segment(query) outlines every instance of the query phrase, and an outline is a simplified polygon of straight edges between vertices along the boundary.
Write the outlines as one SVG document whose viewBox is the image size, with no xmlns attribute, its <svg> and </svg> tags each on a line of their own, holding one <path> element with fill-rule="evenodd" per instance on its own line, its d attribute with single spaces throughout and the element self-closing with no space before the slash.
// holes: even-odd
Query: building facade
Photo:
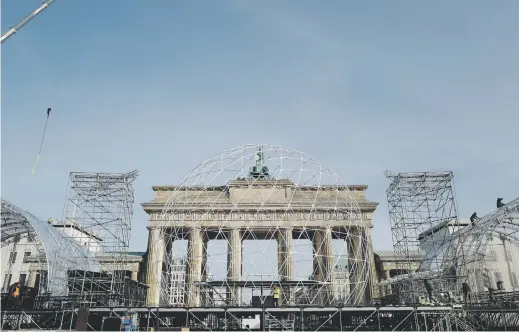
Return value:
<svg viewBox="0 0 519 332">
<path fill-rule="evenodd" d="M 38 258 L 40 254 L 38 247 L 35 243 L 35 239 L 30 233 L 18 236 L 10 243 L 1 247 L 1 258 L 2 274 L 0 275 L 2 288 L 2 292 L 7 292 L 10 285 L 18 281 L 22 284 L 32 287 L 34 287 L 36 283 L 39 283 L 40 276 L 39 269 L 40 266 Z M 46 265 L 42 267 L 46 270 Z"/>
<path fill-rule="evenodd" d="M 47 274 L 47 260 L 44 252 L 41 252 L 41 247 L 33 233 L 26 233 L 17 236 L 7 243 L 1 245 L 1 260 L 2 272 L 0 276 L 1 280 L 2 292 L 6 292 L 13 283 L 18 282 L 29 287 L 35 287 L 40 284 L 40 280 L 46 280 Z M 66 237 L 71 238 L 89 251 L 93 253 L 96 260 L 109 270 L 114 259 L 113 255 L 103 254 L 101 243 L 102 239 L 70 222 L 61 222 L 49 221 L 49 227 L 53 227 Z M 143 261 L 144 252 L 131 252 L 127 254 L 125 265 L 126 275 L 133 280 L 138 281 Z"/>
</svg>

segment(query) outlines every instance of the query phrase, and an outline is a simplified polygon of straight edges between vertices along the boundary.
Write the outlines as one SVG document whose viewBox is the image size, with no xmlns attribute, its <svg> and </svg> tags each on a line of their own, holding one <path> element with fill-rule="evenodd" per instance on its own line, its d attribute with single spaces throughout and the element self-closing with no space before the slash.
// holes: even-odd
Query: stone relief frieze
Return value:
<svg viewBox="0 0 519 332">
<path fill-rule="evenodd" d="M 318 220 L 322 221 L 339 220 L 369 220 L 370 214 L 350 212 L 346 211 L 317 211 L 313 212 L 299 211 L 258 211 L 254 212 L 238 211 L 229 212 L 215 211 L 183 211 L 179 210 L 164 215 L 159 212 L 150 214 L 150 220 L 173 221 L 252 221 L 256 222 L 277 220 L 284 221 L 294 220 L 313 221 Z"/>
</svg>

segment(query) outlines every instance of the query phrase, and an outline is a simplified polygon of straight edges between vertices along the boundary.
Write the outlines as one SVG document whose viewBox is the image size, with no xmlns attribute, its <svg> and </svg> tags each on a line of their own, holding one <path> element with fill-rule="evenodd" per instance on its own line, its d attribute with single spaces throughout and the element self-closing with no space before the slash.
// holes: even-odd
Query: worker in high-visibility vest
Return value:
<svg viewBox="0 0 519 332">
<path fill-rule="evenodd" d="M 15 287 L 12 295 L 14 296 L 12 297 L 18 298 L 20 294 L 20 286 L 18 282 Z"/>
<path fill-rule="evenodd" d="M 274 307 L 278 307 L 279 306 L 279 302 L 281 291 L 280 287 L 278 286 L 274 286 L 272 293 L 273 299 L 273 305 Z"/>
</svg>

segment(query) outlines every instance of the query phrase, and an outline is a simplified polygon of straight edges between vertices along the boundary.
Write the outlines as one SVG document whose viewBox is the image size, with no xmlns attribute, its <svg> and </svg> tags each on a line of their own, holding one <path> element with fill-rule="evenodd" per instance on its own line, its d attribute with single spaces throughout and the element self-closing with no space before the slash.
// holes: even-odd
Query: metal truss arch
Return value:
<svg viewBox="0 0 519 332">
<path fill-rule="evenodd" d="M 450 246 L 456 250 L 454 256 L 458 257 L 457 265 L 462 268 L 470 264 L 476 264 L 485 258 L 488 244 L 492 235 L 496 235 L 519 246 L 519 197 L 483 217 L 473 225 L 468 226 L 459 231 L 459 235 L 452 240 L 459 242 L 454 246 Z"/>
<path fill-rule="evenodd" d="M 2 216 L 1 232 L 2 234 L 2 246 L 8 242 L 23 234 L 29 234 L 34 240 L 34 244 L 38 253 L 37 257 L 32 258 L 40 267 L 39 271 L 49 276 L 58 276 L 62 275 L 66 276 L 66 271 L 72 265 L 64 261 L 58 259 L 58 253 L 67 255 L 77 251 L 82 251 L 82 248 L 77 248 L 67 242 L 62 241 L 63 237 L 62 234 L 46 221 L 41 220 L 30 213 L 19 208 L 2 198 L 1 202 Z M 40 281 L 40 292 L 48 292 L 57 295 L 62 295 L 66 294 L 66 286 L 59 283 L 56 278 L 48 278 L 48 281 L 43 278 Z M 76 263 L 84 268 L 88 268 L 88 262 L 82 261 Z"/>
<path fill-rule="evenodd" d="M 5 199 L 1 199 L 1 209 L 2 213 L 1 224 L 1 242 L 4 243 L 9 241 L 16 236 L 28 233 L 33 233 L 38 234 L 38 230 L 41 229 L 41 221 L 36 218 L 29 213 L 20 209 Z"/>
<path fill-rule="evenodd" d="M 282 290 L 280 305 L 330 305 L 341 301 L 350 305 L 365 302 L 369 295 L 372 261 L 370 230 L 360 208 L 357 196 L 335 173 L 318 160 L 299 151 L 281 146 L 248 144 L 212 156 L 193 169 L 169 196 L 157 223 L 161 233 L 152 244 L 154 252 L 153 270 L 161 276 L 158 281 L 148 280 L 152 293 L 159 291 L 161 305 L 213 306 L 228 305 L 243 306 L 243 298 L 250 299 L 259 288 L 263 297 L 263 287 L 268 291 L 277 284 Z M 334 275 L 334 267 L 344 265 L 343 276 Z M 341 299 L 335 296 L 336 292 L 345 292 Z M 276 242 L 278 247 L 270 247 L 269 241 Z M 175 287 L 171 280 L 181 280 Z M 303 255 L 310 255 L 305 264 Z M 152 290 L 156 283 L 161 290 Z M 186 278 L 178 277 L 178 273 L 185 274 Z M 277 264 L 274 257 L 277 249 Z M 255 256 L 262 257 L 254 262 Z M 344 291 L 331 290 L 336 288 Z"/>
<path fill-rule="evenodd" d="M 48 254 L 53 252 L 55 240 L 53 232 L 49 229 L 49 225 L 45 222 L 37 218 L 31 214 L 17 207 L 5 199 L 1 199 L 1 243 L 2 249 L 6 246 L 13 246 L 14 249 L 21 236 L 26 235 L 31 238 L 37 254 L 35 262 L 41 270 L 48 271 L 51 264 L 52 266 L 52 258 L 49 262 L 48 256 L 53 256 Z M 12 264 L 11 255 L 7 260 L 2 257 L 2 269 L 5 274 L 11 274 Z M 35 285 L 41 292 L 45 292 L 48 284 L 44 278 L 40 278 L 40 285 Z"/>
</svg>

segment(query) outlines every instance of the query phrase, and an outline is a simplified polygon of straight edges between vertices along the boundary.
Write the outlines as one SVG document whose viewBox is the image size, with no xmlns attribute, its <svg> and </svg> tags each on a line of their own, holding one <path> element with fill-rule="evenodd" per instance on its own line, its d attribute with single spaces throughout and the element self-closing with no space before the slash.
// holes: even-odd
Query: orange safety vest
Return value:
<svg viewBox="0 0 519 332">
<path fill-rule="evenodd" d="M 18 285 L 15 289 L 14 293 L 13 291 L 13 296 L 16 297 L 18 297 L 20 293 L 20 289 Z"/>
</svg>

